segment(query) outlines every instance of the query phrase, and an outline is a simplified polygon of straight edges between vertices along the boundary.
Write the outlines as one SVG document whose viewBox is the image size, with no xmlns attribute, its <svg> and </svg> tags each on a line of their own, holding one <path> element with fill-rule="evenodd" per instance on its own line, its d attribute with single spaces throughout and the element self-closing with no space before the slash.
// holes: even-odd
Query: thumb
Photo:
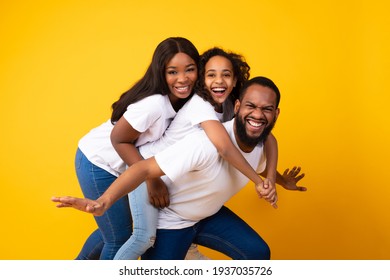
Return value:
<svg viewBox="0 0 390 280">
<path fill-rule="evenodd" d="M 268 189 L 270 184 L 270 180 L 267 178 L 265 178 L 263 183 L 263 187 L 264 189 Z"/>
</svg>

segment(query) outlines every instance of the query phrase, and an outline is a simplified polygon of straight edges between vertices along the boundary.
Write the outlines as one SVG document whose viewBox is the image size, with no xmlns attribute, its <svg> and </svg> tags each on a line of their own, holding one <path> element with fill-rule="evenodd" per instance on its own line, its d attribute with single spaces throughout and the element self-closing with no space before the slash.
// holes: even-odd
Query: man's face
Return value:
<svg viewBox="0 0 390 280">
<path fill-rule="evenodd" d="M 238 143 L 243 151 L 250 152 L 258 144 L 264 141 L 272 129 L 279 114 L 279 108 L 276 108 L 276 95 L 271 88 L 262 86 L 258 84 L 253 84 L 247 88 L 246 92 L 241 102 L 236 100 L 235 109 L 236 116 L 235 121 L 235 130 Z"/>
</svg>

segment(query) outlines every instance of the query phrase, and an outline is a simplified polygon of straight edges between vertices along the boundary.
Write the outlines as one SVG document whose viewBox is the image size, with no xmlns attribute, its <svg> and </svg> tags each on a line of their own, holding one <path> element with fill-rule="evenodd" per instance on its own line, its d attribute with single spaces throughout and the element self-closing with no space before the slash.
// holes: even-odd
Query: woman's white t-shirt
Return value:
<svg viewBox="0 0 390 280">
<path fill-rule="evenodd" d="M 155 141 L 161 137 L 176 114 L 167 95 L 154 94 L 128 106 L 127 110 L 123 116 L 135 130 L 141 133 L 135 144 L 138 147 L 146 143 Z M 126 165 L 117 153 L 112 145 L 110 138 L 111 131 L 114 127 L 110 119 L 101 125 L 93 129 L 79 141 L 79 148 L 90 161 L 97 166 L 107 171 L 117 177 L 126 170 Z"/>
</svg>

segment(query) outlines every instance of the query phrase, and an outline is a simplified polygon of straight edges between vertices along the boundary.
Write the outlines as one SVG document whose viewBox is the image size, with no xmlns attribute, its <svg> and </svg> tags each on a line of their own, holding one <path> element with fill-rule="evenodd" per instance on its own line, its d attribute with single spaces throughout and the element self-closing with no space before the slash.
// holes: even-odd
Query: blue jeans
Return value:
<svg viewBox="0 0 390 280">
<path fill-rule="evenodd" d="M 98 226 L 98 230 L 93 232 L 88 238 L 76 259 L 99 259 L 112 260 L 119 249 L 129 238 L 132 232 L 132 222 L 129 205 L 128 197 L 126 196 L 116 202 L 103 216 L 95 217 Z M 78 148 L 76 155 L 75 164 L 76 172 L 84 197 L 95 200 L 105 192 L 106 190 L 117 177 L 91 163 Z"/>
<path fill-rule="evenodd" d="M 153 206 L 149 203 L 146 183 L 144 182 L 129 194 L 130 204 L 133 222 L 133 233 L 129 240 L 119 249 L 114 259 L 117 260 L 136 260 L 149 248 L 154 244 L 156 236 L 156 231 L 158 215 L 158 209 Z"/>
<path fill-rule="evenodd" d="M 142 259 L 151 260 L 183 260 L 192 242 L 218 251 L 236 260 L 266 260 L 270 259 L 270 249 L 264 240 L 245 222 L 224 205 L 217 213 L 200 221 L 193 226 L 181 229 L 157 229 L 157 235 L 156 242 L 142 257 Z"/>
</svg>

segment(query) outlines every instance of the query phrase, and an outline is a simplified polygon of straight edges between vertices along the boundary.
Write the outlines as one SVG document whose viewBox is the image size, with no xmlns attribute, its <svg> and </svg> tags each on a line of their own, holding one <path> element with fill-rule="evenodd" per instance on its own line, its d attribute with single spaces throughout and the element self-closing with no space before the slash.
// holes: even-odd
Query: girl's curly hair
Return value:
<svg viewBox="0 0 390 280">
<path fill-rule="evenodd" d="M 236 99 L 238 99 L 241 88 L 245 82 L 249 79 L 250 73 L 249 74 L 250 68 L 242 55 L 236 53 L 224 51 L 222 48 L 214 47 L 204 52 L 201 56 L 199 62 L 199 75 L 196 84 L 195 88 L 195 92 L 206 101 L 210 102 L 215 108 L 216 104 L 206 87 L 205 82 L 205 66 L 210 59 L 215 56 L 221 56 L 226 58 L 232 63 L 234 76 L 237 80 L 236 86 L 233 89 L 227 101 L 228 102 L 232 102 L 233 105 Z"/>
</svg>

